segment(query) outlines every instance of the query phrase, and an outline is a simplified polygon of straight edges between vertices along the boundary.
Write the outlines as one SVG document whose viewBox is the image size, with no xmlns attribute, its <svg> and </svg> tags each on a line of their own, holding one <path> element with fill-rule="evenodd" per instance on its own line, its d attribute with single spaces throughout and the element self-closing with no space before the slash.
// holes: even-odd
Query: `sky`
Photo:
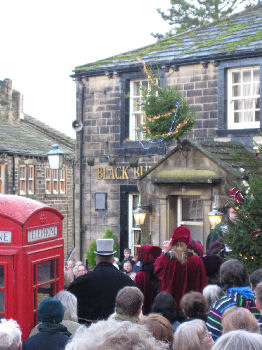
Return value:
<svg viewBox="0 0 262 350">
<path fill-rule="evenodd" d="M 75 84 L 70 75 L 75 67 L 154 43 L 155 39 L 151 35 L 152 31 L 164 33 L 170 29 L 168 25 L 157 12 L 157 8 L 166 9 L 170 7 L 170 0 L 10 0 L 0 0 L 0 21 L 1 43 L 0 66 L 0 80 L 11 79 L 13 89 L 20 91 L 23 95 L 23 112 L 74 138 L 75 134 L 72 128 L 72 121 L 76 119 L 76 109 Z"/>
</svg>

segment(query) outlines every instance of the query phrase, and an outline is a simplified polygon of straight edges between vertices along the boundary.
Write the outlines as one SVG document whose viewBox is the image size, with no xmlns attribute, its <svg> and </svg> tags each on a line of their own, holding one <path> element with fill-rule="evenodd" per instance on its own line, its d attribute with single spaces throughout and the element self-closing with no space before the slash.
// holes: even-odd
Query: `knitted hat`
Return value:
<svg viewBox="0 0 262 350">
<path fill-rule="evenodd" d="M 156 258 L 161 255 L 162 251 L 160 247 L 159 246 L 145 245 L 139 248 L 139 259 L 143 264 L 147 264 L 155 262 Z"/>
<path fill-rule="evenodd" d="M 62 304 L 58 299 L 49 297 L 43 300 L 40 304 L 37 311 L 39 321 L 43 322 L 54 323 L 59 323 L 63 320 L 64 314 L 64 308 Z"/>
<path fill-rule="evenodd" d="M 170 242 L 171 246 L 178 242 L 185 242 L 188 247 L 191 246 L 192 242 L 191 234 L 189 229 L 187 227 L 183 226 L 180 226 L 173 230 L 171 241 Z"/>
</svg>

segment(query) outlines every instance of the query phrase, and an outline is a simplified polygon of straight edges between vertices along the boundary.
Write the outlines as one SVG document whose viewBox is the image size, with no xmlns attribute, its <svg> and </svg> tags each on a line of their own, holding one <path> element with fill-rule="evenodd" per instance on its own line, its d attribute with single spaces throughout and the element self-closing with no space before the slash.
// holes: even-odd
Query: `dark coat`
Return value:
<svg viewBox="0 0 262 350">
<path fill-rule="evenodd" d="M 64 350 L 66 345 L 70 339 L 68 336 L 62 333 L 55 333 L 53 334 L 45 332 L 40 332 L 24 341 L 22 346 L 22 350 Z"/>
<path fill-rule="evenodd" d="M 94 270 L 76 279 L 70 286 L 68 290 L 76 296 L 78 301 L 78 316 L 80 321 L 87 320 L 94 321 L 100 319 L 106 319 L 114 312 L 115 304 L 115 298 L 119 290 L 126 286 L 135 286 L 135 285 L 131 278 L 124 274 L 110 263 L 103 262 L 98 264 Z"/>
</svg>

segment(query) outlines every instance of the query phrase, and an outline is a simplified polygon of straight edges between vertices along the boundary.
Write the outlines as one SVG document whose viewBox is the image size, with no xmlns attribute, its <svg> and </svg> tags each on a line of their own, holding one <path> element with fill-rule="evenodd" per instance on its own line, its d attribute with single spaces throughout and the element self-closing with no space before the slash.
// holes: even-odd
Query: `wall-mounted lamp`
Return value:
<svg viewBox="0 0 262 350">
<path fill-rule="evenodd" d="M 53 144 L 52 146 L 52 150 L 51 150 L 47 153 L 50 169 L 54 170 L 61 169 L 63 165 L 64 156 L 64 152 L 59 149 L 59 145 L 57 144 Z"/>
<path fill-rule="evenodd" d="M 212 211 L 209 212 L 208 215 L 212 230 L 213 229 L 214 229 L 216 225 L 217 225 L 221 222 L 223 215 L 223 213 L 218 211 L 216 208 L 216 204 L 214 202 L 213 205 Z"/>
<path fill-rule="evenodd" d="M 147 213 L 152 213 L 152 204 L 150 204 L 146 206 L 141 206 L 140 202 L 137 207 L 137 209 L 133 210 L 133 213 L 136 225 L 142 226 L 144 224 L 145 218 Z"/>
</svg>

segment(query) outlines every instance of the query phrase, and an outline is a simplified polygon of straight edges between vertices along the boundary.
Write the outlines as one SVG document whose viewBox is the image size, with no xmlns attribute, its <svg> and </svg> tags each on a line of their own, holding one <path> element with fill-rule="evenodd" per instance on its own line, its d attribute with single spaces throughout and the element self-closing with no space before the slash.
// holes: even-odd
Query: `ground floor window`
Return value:
<svg viewBox="0 0 262 350">
<path fill-rule="evenodd" d="M 130 193 L 128 199 L 128 236 L 129 247 L 131 250 L 133 256 L 137 256 L 137 248 L 142 246 L 141 245 L 141 228 L 137 225 L 136 225 L 133 214 L 133 210 L 137 209 L 138 205 L 140 201 L 140 195 L 137 193 Z"/>
<path fill-rule="evenodd" d="M 184 225 L 190 229 L 193 240 L 200 241 L 203 245 L 203 201 L 198 197 L 178 197 L 177 202 L 177 226 Z"/>
</svg>

